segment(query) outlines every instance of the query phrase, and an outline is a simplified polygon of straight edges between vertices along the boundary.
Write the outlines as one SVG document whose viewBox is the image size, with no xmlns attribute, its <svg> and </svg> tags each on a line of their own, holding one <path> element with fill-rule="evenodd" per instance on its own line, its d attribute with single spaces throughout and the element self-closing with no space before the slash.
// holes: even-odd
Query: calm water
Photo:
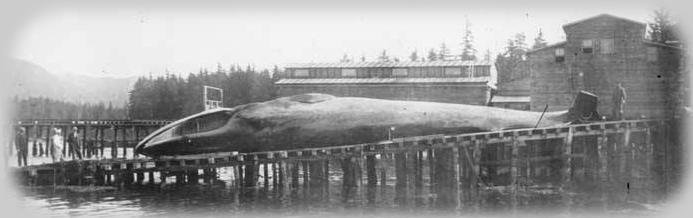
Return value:
<svg viewBox="0 0 693 218">
<path fill-rule="evenodd" d="M 132 187 L 98 191 L 81 191 L 77 189 L 65 187 L 21 187 L 24 192 L 23 203 L 41 215 L 58 217 L 69 216 L 98 217 L 126 217 L 155 216 L 168 217 L 172 216 L 183 217 L 191 216 L 198 217 L 241 215 L 279 214 L 283 217 L 290 216 L 313 216 L 336 215 L 359 216 L 365 215 L 388 216 L 399 214 L 414 216 L 427 215 L 483 216 L 497 213 L 524 214 L 544 213 L 549 216 L 582 215 L 594 212 L 606 215 L 627 215 L 655 216 L 662 204 L 651 197 L 647 190 L 639 191 L 634 190 L 628 195 L 619 192 L 599 193 L 584 191 L 571 192 L 562 194 L 554 188 L 522 188 L 514 202 L 508 192 L 502 189 L 484 190 L 477 199 L 469 199 L 463 190 L 460 194 L 460 201 L 451 205 L 441 205 L 436 203 L 437 197 L 426 187 L 418 191 L 411 188 L 404 191 L 396 191 L 394 185 L 394 177 L 388 178 L 387 186 L 369 188 L 364 185 L 348 190 L 341 188 L 341 176 L 337 174 L 330 176 L 330 183 L 328 187 L 307 187 L 301 186 L 297 189 L 252 188 L 242 189 L 230 182 L 231 172 L 222 168 L 219 172 L 219 179 L 206 184 L 190 184 L 178 185 L 170 183 L 165 185 Z"/>
</svg>

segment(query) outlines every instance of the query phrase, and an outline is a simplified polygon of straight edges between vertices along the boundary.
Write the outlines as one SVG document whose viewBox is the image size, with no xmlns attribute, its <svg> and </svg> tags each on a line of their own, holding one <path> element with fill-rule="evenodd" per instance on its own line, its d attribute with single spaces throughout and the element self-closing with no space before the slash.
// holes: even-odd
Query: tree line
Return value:
<svg viewBox="0 0 693 218">
<path fill-rule="evenodd" d="M 275 66 L 273 70 L 256 70 L 249 66 L 245 68 L 238 66 L 232 66 L 226 69 L 219 64 L 216 71 L 209 71 L 203 68 L 197 74 L 191 73 L 185 78 L 171 74 L 155 77 L 139 77 L 129 94 L 128 114 L 131 119 L 178 119 L 204 110 L 203 95 L 203 86 L 212 86 L 223 90 L 223 107 L 232 107 L 253 102 L 266 101 L 275 98 L 278 94 L 274 85 L 284 72 Z"/>
<path fill-rule="evenodd" d="M 15 119 L 93 119 L 98 120 L 111 119 L 115 119 L 119 120 L 127 118 L 127 110 L 123 107 L 115 107 L 109 102 L 107 106 L 103 102 L 97 103 L 78 103 L 56 100 L 44 97 L 30 97 L 21 99 L 14 97 L 12 111 Z"/>
</svg>

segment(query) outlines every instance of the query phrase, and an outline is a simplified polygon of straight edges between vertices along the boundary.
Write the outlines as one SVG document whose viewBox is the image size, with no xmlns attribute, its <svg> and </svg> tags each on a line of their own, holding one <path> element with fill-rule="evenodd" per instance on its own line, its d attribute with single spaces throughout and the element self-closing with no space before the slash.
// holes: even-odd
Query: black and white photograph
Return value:
<svg viewBox="0 0 693 218">
<path fill-rule="evenodd" d="M 63 1 L 0 2 L 0 74 L 2 90 L 0 128 L 0 177 L 2 214 L 7 217 L 689 217 L 693 199 L 688 124 L 691 120 L 689 32 L 688 8 L 677 2 L 645 1 L 426 1 L 214 1 L 175 1 Z"/>
</svg>

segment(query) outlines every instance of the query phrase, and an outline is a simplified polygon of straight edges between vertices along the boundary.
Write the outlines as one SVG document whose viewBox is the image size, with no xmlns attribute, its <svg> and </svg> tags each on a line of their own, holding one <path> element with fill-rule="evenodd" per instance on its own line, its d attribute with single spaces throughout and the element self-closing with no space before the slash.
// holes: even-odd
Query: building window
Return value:
<svg viewBox="0 0 693 218">
<path fill-rule="evenodd" d="M 614 40 L 612 39 L 601 39 L 600 42 L 600 53 L 603 54 L 613 54 L 614 52 Z"/>
<path fill-rule="evenodd" d="M 444 74 L 447 76 L 460 76 L 462 72 L 460 67 L 447 67 L 445 68 L 444 69 Z"/>
<path fill-rule="evenodd" d="M 557 63 L 561 63 L 565 61 L 565 53 L 564 48 L 556 48 L 555 51 L 555 60 Z"/>
<path fill-rule="evenodd" d="M 309 71 L 306 69 L 296 69 L 298 70 L 294 70 L 294 77 L 308 77 L 309 75 Z"/>
<path fill-rule="evenodd" d="M 593 49 L 593 44 L 591 39 L 587 39 L 589 40 L 583 40 L 582 43 L 582 47 L 583 53 L 592 53 Z"/>
<path fill-rule="evenodd" d="M 658 55 L 657 48 L 655 47 L 647 47 L 647 61 L 650 62 L 656 62 L 658 59 Z"/>
<path fill-rule="evenodd" d="M 490 66 L 478 66 L 474 68 L 474 77 L 485 77 L 490 76 Z"/>
<path fill-rule="evenodd" d="M 344 77 L 355 77 L 357 76 L 356 69 L 342 69 L 341 76 Z"/>
<path fill-rule="evenodd" d="M 408 72 L 406 68 L 394 68 L 392 71 L 392 75 L 396 77 L 407 76 L 408 74 Z"/>
</svg>

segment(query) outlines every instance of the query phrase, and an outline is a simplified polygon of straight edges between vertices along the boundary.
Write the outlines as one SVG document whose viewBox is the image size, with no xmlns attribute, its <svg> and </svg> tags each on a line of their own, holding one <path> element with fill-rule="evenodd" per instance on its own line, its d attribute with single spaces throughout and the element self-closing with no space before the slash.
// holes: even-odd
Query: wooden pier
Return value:
<svg viewBox="0 0 693 218">
<path fill-rule="evenodd" d="M 77 128 L 80 139 L 81 148 L 86 156 L 98 155 L 113 158 L 119 157 L 124 158 L 128 157 L 128 148 L 133 148 L 139 140 L 146 136 L 153 131 L 171 122 L 172 121 L 150 120 L 56 120 L 44 119 L 42 120 L 18 120 L 12 125 L 15 127 L 23 127 L 26 131 L 26 137 L 34 139 L 29 146 L 29 155 L 34 156 L 50 156 L 52 151 L 52 142 L 50 138 L 54 133 L 54 129 L 60 129 L 64 140 L 63 155 L 69 156 L 73 156 L 72 151 L 66 141 L 73 128 Z M 106 148 L 110 148 L 110 154 L 107 155 L 103 153 Z M 136 156 L 133 151 L 130 156 Z M 117 152 L 120 148 L 121 152 Z"/>
<path fill-rule="evenodd" d="M 233 172 L 233 183 L 241 187 L 271 187 L 276 188 L 325 187 L 332 175 L 340 175 L 343 188 L 365 187 L 375 187 L 389 182 L 386 178 L 395 175 L 395 188 L 419 190 L 426 185 L 437 196 L 436 205 L 458 205 L 461 196 L 473 196 L 478 194 L 480 189 L 503 187 L 515 196 L 520 190 L 530 186 L 542 185 L 556 187 L 561 190 L 569 190 L 579 187 L 592 190 L 624 189 L 624 194 L 631 189 L 649 187 L 668 179 L 667 175 L 662 173 L 670 167 L 664 159 L 669 152 L 667 121 L 658 120 L 628 120 L 622 121 L 590 123 L 548 128 L 526 129 L 451 135 L 435 135 L 401 138 L 375 143 L 248 153 L 231 152 L 199 155 L 172 156 L 153 159 L 142 157 L 123 159 L 79 160 L 23 167 L 17 170 L 17 175 L 26 185 L 103 185 L 118 186 L 155 185 L 174 182 L 178 184 L 208 182 L 216 179 L 218 168 L 227 168 Z M 156 122 L 149 127 L 165 124 Z M 93 124 L 82 124 L 86 127 Z"/>
</svg>

